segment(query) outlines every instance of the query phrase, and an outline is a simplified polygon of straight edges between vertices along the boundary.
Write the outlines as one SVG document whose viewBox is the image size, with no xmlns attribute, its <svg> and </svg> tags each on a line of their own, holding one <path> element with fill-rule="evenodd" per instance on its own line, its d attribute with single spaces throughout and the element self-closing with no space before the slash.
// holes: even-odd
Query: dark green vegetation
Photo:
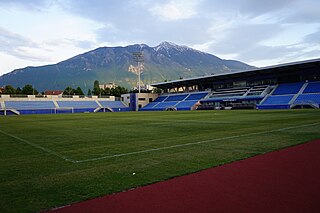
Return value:
<svg viewBox="0 0 320 213">
<path fill-rule="evenodd" d="M 253 67 L 238 61 L 224 60 L 213 55 L 198 51 L 184 46 L 179 46 L 168 42 L 164 42 L 156 47 L 150 47 L 146 45 L 132 45 L 125 47 L 102 47 L 74 57 L 56 64 L 36 67 L 28 67 L 15 70 L 0 77 L 0 86 L 7 85 L 12 85 L 15 87 L 21 87 L 26 84 L 33 84 L 39 91 L 50 90 L 62 90 L 68 86 L 76 87 L 80 86 L 85 92 L 92 88 L 94 80 L 98 80 L 102 83 L 114 82 L 129 89 L 133 86 L 137 86 L 137 74 L 129 71 L 129 65 L 136 65 L 132 54 L 138 51 L 142 51 L 144 55 L 144 69 L 140 79 L 145 83 L 149 84 L 153 82 L 160 82 L 166 80 L 175 80 L 181 77 L 185 78 L 233 71 L 249 69 Z"/>
<path fill-rule="evenodd" d="M 99 87 L 100 84 L 98 80 L 95 80 L 94 82 L 93 91 L 92 89 L 92 94 L 99 96 L 106 96 L 104 95 L 110 96 L 121 97 L 122 94 L 124 94 L 128 93 L 128 90 L 125 88 L 120 86 L 116 86 L 112 88 L 107 88 L 103 89 Z M 91 94 L 91 91 L 88 91 L 88 96 L 90 92 Z"/>
<path fill-rule="evenodd" d="M 8 85 L 7 85 L 4 87 L 3 94 L 16 94 L 21 95 L 19 94 L 26 95 L 31 95 L 38 94 L 38 92 L 35 88 L 34 89 L 32 85 L 28 84 L 27 84 L 21 89 L 20 87 L 16 88 L 12 87 L 14 86 Z"/>
<path fill-rule="evenodd" d="M 0 118 L 0 212 L 36 212 L 42 210 L 121 191 L 212 167 L 320 138 L 320 115 L 319 110 L 292 110 L 290 111 L 199 111 L 177 112 L 144 112 L 54 115 L 9 116 Z"/>
</svg>

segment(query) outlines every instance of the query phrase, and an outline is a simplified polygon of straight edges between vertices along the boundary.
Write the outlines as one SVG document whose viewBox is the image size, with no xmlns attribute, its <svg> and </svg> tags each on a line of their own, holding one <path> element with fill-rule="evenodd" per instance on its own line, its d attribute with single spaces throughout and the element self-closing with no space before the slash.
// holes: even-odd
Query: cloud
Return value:
<svg viewBox="0 0 320 213">
<path fill-rule="evenodd" d="M 38 11 L 43 10 L 49 6 L 52 2 L 56 2 L 55 1 L 45 0 L 27 0 L 29 1 L 21 0 L 0 0 L 0 6 L 3 6 L 7 8 L 8 9 L 14 9 L 18 7 L 19 8 L 23 9 L 34 10 Z"/>
<path fill-rule="evenodd" d="M 182 44 L 189 45 L 196 43 L 206 42 L 208 34 L 206 28 L 210 25 L 211 20 L 196 14 L 196 8 L 200 1 L 197 4 L 192 1 L 141 1 L 99 1 L 95 0 L 91 2 L 81 0 L 77 1 L 69 1 L 65 9 L 78 16 L 85 17 L 104 25 L 94 32 L 97 37 L 97 42 L 105 45 L 122 44 L 145 43 L 151 45 L 156 45 L 163 41 L 171 41 Z M 155 11 L 164 5 L 178 9 L 181 16 L 177 13 L 172 17 L 167 19 L 160 15 L 159 11 Z M 164 15 L 169 17 L 169 14 Z"/>
<path fill-rule="evenodd" d="M 10 55 L 14 56 L 18 58 L 32 60 L 32 61 L 37 60 L 42 60 L 46 57 L 30 53 L 31 50 L 38 49 L 39 45 L 31 40 L 22 36 L 8 31 L 2 28 L 0 28 L 0 41 L 1 47 L 0 51 L 9 55 Z"/>
<path fill-rule="evenodd" d="M 120 23 L 129 22 L 133 19 L 136 20 L 136 18 L 143 17 L 145 14 L 140 11 L 144 10 L 136 2 L 132 1 L 128 1 L 108 0 L 109 1 L 101 0 L 93 0 L 89 1 L 85 0 L 76 0 L 78 1 L 69 0 L 62 6 L 67 12 L 75 14 L 79 16 L 88 18 L 96 21 L 102 23 Z"/>
<path fill-rule="evenodd" d="M 286 58 L 294 56 L 296 56 L 299 51 L 301 51 L 301 48 L 296 46 L 273 46 L 257 45 L 249 49 L 247 49 L 240 53 L 238 57 L 239 58 L 244 61 L 252 62 L 262 60 L 270 60 L 276 58 Z"/>
<path fill-rule="evenodd" d="M 320 43 L 320 27 L 316 32 L 309 34 L 304 37 L 304 42 L 311 44 L 315 44 L 319 45 Z"/>
<path fill-rule="evenodd" d="M 290 45 L 282 45 L 283 41 L 281 41 L 272 45 L 267 42 L 270 38 L 276 37 L 286 33 L 287 28 L 279 24 L 251 24 L 232 27 L 223 31 L 224 35 L 219 37 L 219 38 L 208 44 L 203 46 L 203 48 L 207 48 L 207 50 L 219 56 L 230 57 L 230 56 L 234 59 L 258 66 L 262 64 L 266 64 L 270 65 L 276 63 L 284 63 L 290 61 L 304 60 L 312 56 L 320 56 L 320 52 L 316 53 L 316 48 L 319 50 L 319 46 L 312 48 L 307 42 L 315 44 L 319 39 L 320 32 L 318 31 L 309 35 L 304 37 L 304 41 L 300 43 L 294 43 Z"/>
<path fill-rule="evenodd" d="M 262 24 L 258 25 L 246 25 L 234 27 L 229 29 L 225 31 L 223 36 L 212 44 L 210 48 L 215 52 L 223 54 L 237 53 L 240 54 L 245 50 L 253 48 L 258 45 L 263 41 L 268 39 L 276 34 L 281 32 L 282 29 L 280 25 L 274 24 Z"/>
<path fill-rule="evenodd" d="M 286 23 L 319 23 L 320 21 L 319 5 L 319 1 L 317 0 L 311 0 L 305 1 L 299 0 L 301 1 L 295 1 L 293 5 L 288 10 L 287 9 L 288 13 L 286 17 L 285 16 L 283 22 Z"/>
<path fill-rule="evenodd" d="M 72 47 L 79 48 L 85 50 L 89 50 L 96 47 L 97 46 L 96 42 L 85 40 L 72 39 L 66 38 L 68 39 L 57 39 L 48 41 L 43 44 L 43 48 L 45 46 L 46 49 L 51 49 L 51 50 L 59 48 L 63 49 L 63 47 Z"/>
<path fill-rule="evenodd" d="M 271 0 L 267 1 L 247 0 L 230 0 L 226 1 L 216 0 L 204 0 L 201 5 L 201 14 L 206 13 L 233 14 L 245 16 L 250 18 L 272 13 L 291 7 L 296 0 Z"/>
<path fill-rule="evenodd" d="M 71 40 L 72 43 L 76 45 L 75 46 L 85 50 L 91 49 L 95 47 L 96 45 L 96 43 L 91 41 L 85 40 Z"/>
<path fill-rule="evenodd" d="M 237 1 L 240 5 L 239 4 L 240 12 L 243 13 L 248 14 L 252 16 L 259 16 L 263 14 L 269 13 L 281 10 L 289 7 L 293 5 L 295 1 L 296 0 L 270 0 L 266 1 L 248 0 L 239 0 L 241 1 Z"/>
<path fill-rule="evenodd" d="M 206 29 L 208 23 L 197 20 L 193 22 L 189 22 L 186 20 L 177 20 L 179 21 L 164 23 L 166 22 L 157 22 L 153 24 L 152 22 L 144 23 L 144 27 L 134 26 L 130 26 L 126 28 L 113 28 L 107 27 L 101 28 L 96 31 L 97 38 L 99 42 L 104 43 L 117 44 L 121 43 L 123 44 L 144 43 L 150 45 L 156 45 L 164 41 L 171 41 L 178 44 L 188 45 L 192 45 L 195 43 L 202 43 L 207 41 L 209 33 Z M 192 35 L 192 41 L 190 38 Z"/>
<path fill-rule="evenodd" d="M 20 46 L 24 46 L 35 45 L 35 43 L 31 41 L 31 40 L 24 37 L 15 33 L 10 32 L 0 27 L 0 41 L 2 48 L 1 50 L 5 50 L 5 48 L 8 48 Z"/>
<path fill-rule="evenodd" d="M 177 0 L 179 1 L 171 1 L 164 4 L 157 4 L 149 9 L 149 10 L 152 14 L 161 18 L 166 21 L 172 21 L 184 19 L 188 19 L 192 17 L 197 14 L 196 8 L 197 4 L 195 1 L 181 0 Z"/>
</svg>

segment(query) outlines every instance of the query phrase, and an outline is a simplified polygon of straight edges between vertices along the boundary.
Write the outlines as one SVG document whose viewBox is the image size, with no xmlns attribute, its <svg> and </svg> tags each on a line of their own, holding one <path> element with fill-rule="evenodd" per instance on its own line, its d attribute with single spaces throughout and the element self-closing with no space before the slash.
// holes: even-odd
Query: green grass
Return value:
<svg viewBox="0 0 320 213">
<path fill-rule="evenodd" d="M 113 113 L 50 115 L 33 115 L 0 117 L 0 212 L 35 212 L 133 188 L 212 167 L 320 138 L 320 110 L 262 111 L 217 111 Z"/>
</svg>

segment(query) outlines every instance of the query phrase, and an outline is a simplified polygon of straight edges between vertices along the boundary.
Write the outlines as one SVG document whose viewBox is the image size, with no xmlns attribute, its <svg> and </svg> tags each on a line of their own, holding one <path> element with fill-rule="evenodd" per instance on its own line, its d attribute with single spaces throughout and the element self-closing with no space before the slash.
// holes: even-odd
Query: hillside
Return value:
<svg viewBox="0 0 320 213">
<path fill-rule="evenodd" d="M 143 71 L 141 78 L 144 84 L 149 84 L 155 82 L 160 82 L 166 80 L 173 80 L 181 78 L 185 78 L 235 71 L 249 69 L 253 67 L 238 61 L 221 59 L 213 55 L 184 46 L 180 46 L 169 42 L 164 42 L 154 48 L 144 44 L 137 44 L 124 47 L 102 47 L 76 56 L 56 64 L 36 67 L 28 67 L 21 69 L 17 69 L 0 77 L 0 85 L 12 85 L 15 87 L 21 87 L 27 84 L 31 84 L 40 91 L 55 89 L 63 89 L 68 86 L 75 87 L 80 86 L 85 92 L 92 87 L 94 80 L 98 80 L 102 83 L 114 82 L 129 89 L 137 84 L 137 75 L 129 70 L 130 65 L 136 65 L 132 55 L 133 52 L 142 51 L 144 56 Z"/>
</svg>

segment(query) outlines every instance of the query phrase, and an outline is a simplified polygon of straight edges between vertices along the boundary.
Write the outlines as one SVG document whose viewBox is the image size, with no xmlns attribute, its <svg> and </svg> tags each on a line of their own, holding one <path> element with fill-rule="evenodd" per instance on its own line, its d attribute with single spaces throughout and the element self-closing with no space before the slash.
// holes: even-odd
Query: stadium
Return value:
<svg viewBox="0 0 320 213">
<path fill-rule="evenodd" d="M 319 199 L 319 168 L 320 160 L 318 156 L 320 132 L 320 59 L 316 59 L 231 73 L 219 74 L 152 84 L 164 92 L 160 94 L 148 94 L 138 93 L 124 94 L 119 101 L 112 97 L 78 97 L 43 96 L 11 97 L 7 95 L 1 95 L 0 121 L 1 153 L 1 177 L 5 178 L 1 183 L 0 212 L 37 212 L 41 211 L 58 212 L 182 212 L 238 211 L 240 207 L 245 212 L 288 212 L 292 210 L 304 212 L 317 212 Z"/>
<path fill-rule="evenodd" d="M 114 101 L 114 97 L 108 97 L 104 99 L 100 99 L 96 96 L 89 98 L 79 98 L 79 96 L 65 98 L 57 96 L 50 96 L 37 98 L 36 96 L 29 96 L 26 98 L 12 98 L 8 95 L 1 95 L 1 109 L 0 113 L 3 115 L 18 114 L 56 114 L 63 113 L 96 112 L 134 111 L 191 110 L 226 109 L 284 109 L 307 108 L 319 108 L 320 100 L 320 59 L 311 60 L 261 68 L 246 71 L 193 78 L 160 83 L 152 84 L 152 86 L 162 89 L 165 93 L 158 96 L 154 94 L 134 94 L 122 95 L 122 101 Z"/>
</svg>

